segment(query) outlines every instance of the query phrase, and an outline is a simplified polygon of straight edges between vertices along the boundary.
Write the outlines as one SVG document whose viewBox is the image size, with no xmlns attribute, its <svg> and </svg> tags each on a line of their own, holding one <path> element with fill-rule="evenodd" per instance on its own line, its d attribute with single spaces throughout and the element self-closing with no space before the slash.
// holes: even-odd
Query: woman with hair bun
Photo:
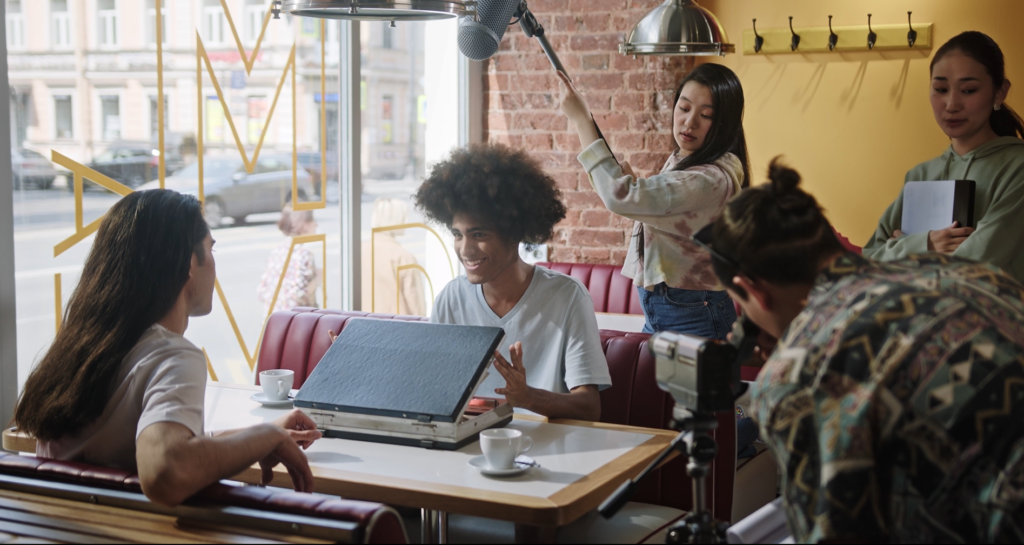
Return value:
<svg viewBox="0 0 1024 545">
<path fill-rule="evenodd" d="M 906 181 L 971 180 L 976 182 L 975 212 L 976 227 L 953 224 L 944 229 L 906 235 L 902 231 L 903 192 L 885 212 L 873 237 L 864 248 L 865 255 L 882 260 L 898 259 L 911 254 L 934 251 L 994 264 L 1024 283 L 1024 255 L 1013 242 L 1024 236 L 1024 161 L 1024 122 L 1006 102 L 1011 82 L 1006 78 L 1003 53 L 994 40 L 981 32 L 969 31 L 952 38 L 937 51 L 931 63 L 931 104 L 936 122 L 951 141 L 951 145 L 941 156 L 921 164 L 907 173 Z"/>
<path fill-rule="evenodd" d="M 993 266 L 942 254 L 930 254 L 883 264 L 844 250 L 815 199 L 799 188 L 800 174 L 774 160 L 769 170 L 770 183 L 746 190 L 728 203 L 719 219 L 693 237 L 709 250 L 715 274 L 750 319 L 779 341 L 751 389 L 751 408 L 778 463 L 789 527 L 796 542 L 1021 542 L 1024 538 L 1024 493 L 1024 395 L 1024 287 Z"/>
<path fill-rule="evenodd" d="M 609 211 L 635 221 L 634 230 L 622 274 L 634 280 L 646 318 L 645 332 L 672 331 L 725 340 L 736 318 L 734 306 L 715 278 L 707 255 L 689 241 L 689 236 L 718 215 L 727 200 L 749 185 L 747 151 L 742 122 L 744 106 L 743 89 L 737 76 L 728 67 L 707 63 L 694 69 L 680 83 L 673 103 L 672 128 L 677 150 L 671 153 L 659 174 L 644 178 L 635 176 L 628 163 L 619 164 L 598 132 L 586 101 L 564 74 L 560 72 L 561 108 L 577 131 L 583 148 L 579 160 L 587 171 L 595 190 Z"/>
</svg>

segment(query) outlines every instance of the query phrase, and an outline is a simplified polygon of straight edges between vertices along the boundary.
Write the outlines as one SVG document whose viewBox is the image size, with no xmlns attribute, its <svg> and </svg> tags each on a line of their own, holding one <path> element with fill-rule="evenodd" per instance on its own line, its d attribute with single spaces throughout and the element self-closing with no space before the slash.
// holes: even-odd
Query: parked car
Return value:
<svg viewBox="0 0 1024 545">
<path fill-rule="evenodd" d="M 159 178 L 159 163 L 160 151 L 150 144 L 146 143 L 116 143 L 94 158 L 87 166 L 131 188 L 136 188 L 148 182 Z M 167 175 L 171 175 L 184 166 L 184 162 L 176 149 L 170 147 L 166 150 L 165 171 Z"/>
<path fill-rule="evenodd" d="M 49 189 L 58 174 L 51 161 L 41 154 L 32 150 L 20 148 L 11 148 L 12 174 L 13 189 L 21 189 L 31 184 L 41 189 Z"/>
<path fill-rule="evenodd" d="M 313 181 L 316 195 L 319 199 L 319 195 L 322 167 L 321 152 L 299 152 L 297 155 L 298 165 L 309 173 Z M 335 152 L 326 154 L 327 160 L 327 181 L 328 185 L 337 183 L 339 175 L 339 165 L 338 156 Z"/>
<path fill-rule="evenodd" d="M 204 191 L 205 199 L 204 214 L 211 228 L 222 227 L 225 218 L 233 218 L 235 225 L 244 224 L 247 215 L 281 211 L 284 205 L 292 200 L 292 157 L 285 155 L 261 155 L 251 175 L 246 172 L 241 157 L 204 157 Z M 165 179 L 165 188 L 198 196 L 199 166 L 197 161 Z M 300 202 L 308 200 L 313 191 L 312 179 L 306 171 L 299 167 L 297 174 Z M 140 186 L 142 190 L 159 188 L 159 183 L 155 181 Z"/>
</svg>

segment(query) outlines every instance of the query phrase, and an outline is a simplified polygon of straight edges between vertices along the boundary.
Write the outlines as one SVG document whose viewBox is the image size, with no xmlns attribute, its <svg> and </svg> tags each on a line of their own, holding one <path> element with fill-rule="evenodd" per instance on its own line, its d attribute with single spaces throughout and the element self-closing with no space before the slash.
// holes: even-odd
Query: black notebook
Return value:
<svg viewBox="0 0 1024 545">
<path fill-rule="evenodd" d="M 323 357 L 295 397 L 294 405 L 298 407 L 352 413 L 442 422 L 457 422 L 504 335 L 502 328 L 352 319 Z"/>
<path fill-rule="evenodd" d="M 903 204 L 901 229 L 906 235 L 944 229 L 951 226 L 954 221 L 958 222 L 960 227 L 974 227 L 975 182 L 968 180 L 952 180 L 950 181 L 914 181 L 906 183 L 903 190 Z"/>
</svg>

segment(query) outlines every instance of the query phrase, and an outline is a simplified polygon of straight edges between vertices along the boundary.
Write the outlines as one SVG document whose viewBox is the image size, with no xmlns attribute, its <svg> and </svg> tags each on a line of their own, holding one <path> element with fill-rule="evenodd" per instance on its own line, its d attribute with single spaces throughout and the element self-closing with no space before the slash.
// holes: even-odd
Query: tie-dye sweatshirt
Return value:
<svg viewBox="0 0 1024 545">
<path fill-rule="evenodd" d="M 651 290 L 662 282 L 673 288 L 693 290 L 723 290 L 713 271 L 709 254 L 689 241 L 691 235 L 717 218 L 727 201 L 740 191 L 743 175 L 742 163 L 734 154 L 727 153 L 712 164 L 695 166 L 681 171 L 672 170 L 680 159 L 674 154 L 668 159 L 661 173 L 647 178 L 636 178 L 624 174 L 604 140 L 598 140 L 585 149 L 577 158 L 588 172 L 594 189 L 610 211 L 644 224 L 644 260 L 639 257 L 637 236 L 632 237 L 622 274 L 633 279 L 635 285 Z"/>
</svg>

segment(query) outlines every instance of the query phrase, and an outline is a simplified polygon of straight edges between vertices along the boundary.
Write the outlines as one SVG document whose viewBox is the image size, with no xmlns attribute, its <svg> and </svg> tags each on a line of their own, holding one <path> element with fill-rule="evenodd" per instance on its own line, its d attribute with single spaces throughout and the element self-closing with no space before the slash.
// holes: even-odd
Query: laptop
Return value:
<svg viewBox="0 0 1024 545">
<path fill-rule="evenodd" d="M 479 433 L 488 428 L 506 426 L 512 419 L 513 408 L 502 399 L 474 398 L 474 393 L 487 376 L 496 350 L 505 336 L 502 328 L 365 319 L 352 319 L 316 366 L 295 397 L 293 405 L 310 416 L 325 436 L 440 449 L 456 450 L 476 440 Z"/>
</svg>

